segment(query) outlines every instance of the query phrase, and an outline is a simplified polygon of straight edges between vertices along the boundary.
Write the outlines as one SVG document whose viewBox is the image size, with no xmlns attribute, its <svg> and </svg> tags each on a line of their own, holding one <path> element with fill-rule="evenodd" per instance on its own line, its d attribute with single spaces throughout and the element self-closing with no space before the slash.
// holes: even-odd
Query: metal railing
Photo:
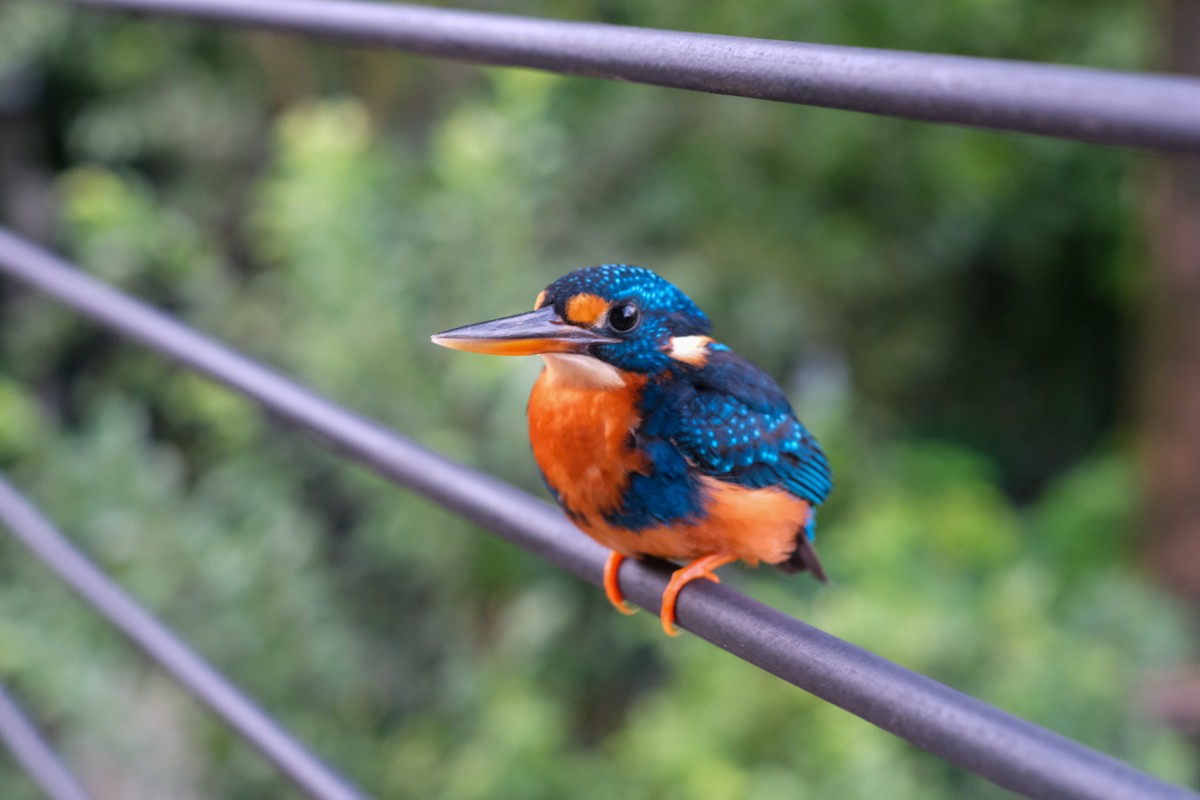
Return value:
<svg viewBox="0 0 1200 800">
<path fill-rule="evenodd" d="M 308 752 L 292 736 L 136 602 L 79 551 L 3 478 L 0 476 L 0 522 L 52 572 L 194 696 L 249 742 L 286 777 L 313 797 L 325 800 L 364 800 L 364 796 Z"/>
<path fill-rule="evenodd" d="M 661 85 L 1180 152 L 1200 153 L 1200 81 L 1180 77 L 1140 75 L 968 58 L 805 44 L 522 18 L 412 6 L 309 0 L 75 0 L 81 4 L 181 15 L 200 19 L 266 26 L 492 64 L 516 65 Z M 720 585 L 701 581 L 679 599 L 678 624 L 731 653 L 1001 786 L 1035 798 L 1200 798 L 1193 794 L 901 667 Z M 500 481 L 430 452 L 73 268 L 53 254 L 0 229 L 0 272 L 179 362 L 214 378 L 335 447 L 338 452 L 423 495 L 593 584 L 600 585 L 606 551 L 574 528 L 556 508 Z M 362 796 L 316 759 L 86 561 L 12 488 L 0 480 L 0 518 L 59 575 L 243 735 L 311 797 L 344 799 Z M 621 573 L 626 597 L 655 612 L 669 573 L 662 565 L 630 562 Z M 18 754 L 48 751 L 12 704 L 0 693 L 0 734 Z"/>
<path fill-rule="evenodd" d="M 74 776 L 62 762 L 53 749 L 0 683 L 0 740 L 6 744 L 16 760 L 47 797 L 53 800 L 88 800 L 89 796 Z"/>
<path fill-rule="evenodd" d="M 1200 80 L 1178 76 L 1139 74 L 1012 61 L 782 41 L 539 19 L 400 4 L 315 0 L 75 0 L 89 6 L 169 14 L 222 23 L 259 26 L 493 65 L 529 67 L 556 72 L 925 120 L 1177 152 L 1200 153 Z"/>
</svg>

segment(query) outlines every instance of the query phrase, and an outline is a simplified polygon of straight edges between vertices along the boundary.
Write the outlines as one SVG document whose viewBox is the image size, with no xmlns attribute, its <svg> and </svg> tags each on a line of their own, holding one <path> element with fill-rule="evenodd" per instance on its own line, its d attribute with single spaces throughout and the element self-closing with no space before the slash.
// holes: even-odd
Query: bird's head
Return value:
<svg viewBox="0 0 1200 800">
<path fill-rule="evenodd" d="M 678 288 L 646 268 L 627 265 L 606 265 L 575 270 L 552 283 L 538 295 L 534 311 L 450 330 L 431 337 L 434 343 L 454 349 L 500 355 L 548 355 L 548 362 L 570 363 L 587 369 L 589 359 L 624 372 L 652 374 L 668 368 L 673 361 L 685 360 L 697 342 L 707 340 L 711 325 L 705 314 Z M 597 375 L 605 374 L 598 364 L 592 363 Z"/>
</svg>

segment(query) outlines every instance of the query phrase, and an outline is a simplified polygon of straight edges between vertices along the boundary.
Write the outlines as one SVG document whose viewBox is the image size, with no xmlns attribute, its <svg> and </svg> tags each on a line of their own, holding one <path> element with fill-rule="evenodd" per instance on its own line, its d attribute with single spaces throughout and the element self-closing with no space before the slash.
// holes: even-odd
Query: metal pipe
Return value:
<svg viewBox="0 0 1200 800">
<path fill-rule="evenodd" d="M 89 800 L 90 796 L 81 785 L 7 691 L 0 683 L 0 738 L 8 747 L 14 758 L 50 800 Z"/>
<path fill-rule="evenodd" d="M 365 800 L 365 796 L 311 754 L 272 718 L 149 613 L 82 554 L 4 479 L 0 476 L 0 522 L 49 569 L 205 705 L 209 707 L 307 795 L 318 800 Z"/>
<path fill-rule="evenodd" d="M 1200 795 L 1154 778 L 1118 761 L 906 669 L 720 585 L 700 581 L 679 597 L 678 624 L 699 636 L 813 694 L 997 784 L 1030 797 L 1086 800 L 1200 800 Z M 591 583 L 600 585 L 606 551 L 571 525 L 557 509 L 491 477 L 440 456 L 337 405 L 143 303 L 91 278 L 52 254 L 0 229 L 0 272 L 46 294 L 94 320 L 211 377 L 258 402 L 266 410 L 318 435 L 338 452 L 419 493 Z M 630 561 L 622 568 L 622 586 L 627 598 L 656 613 L 670 572 L 661 566 Z"/>
<path fill-rule="evenodd" d="M 1200 153 L 1200 80 L 1180 76 L 1129 73 L 1026 62 L 750 38 L 523 17 L 401 4 L 339 0 L 74 0 L 83 5 L 277 29 L 491 65 L 529 67 L 554 72 L 871 113 L 928 121 L 1183 153 Z"/>
</svg>

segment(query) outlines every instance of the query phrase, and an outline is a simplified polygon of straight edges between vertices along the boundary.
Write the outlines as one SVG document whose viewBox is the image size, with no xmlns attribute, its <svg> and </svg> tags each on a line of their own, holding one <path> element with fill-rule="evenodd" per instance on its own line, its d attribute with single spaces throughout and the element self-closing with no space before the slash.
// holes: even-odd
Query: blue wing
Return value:
<svg viewBox="0 0 1200 800">
<path fill-rule="evenodd" d="M 769 375 L 722 345 L 711 345 L 706 363 L 689 373 L 691 388 L 677 408 L 678 425 L 669 437 L 696 470 L 719 479 L 754 488 L 779 486 L 814 504 L 821 504 L 833 489 L 830 465 L 815 438 L 796 418 L 786 396 Z"/>
</svg>

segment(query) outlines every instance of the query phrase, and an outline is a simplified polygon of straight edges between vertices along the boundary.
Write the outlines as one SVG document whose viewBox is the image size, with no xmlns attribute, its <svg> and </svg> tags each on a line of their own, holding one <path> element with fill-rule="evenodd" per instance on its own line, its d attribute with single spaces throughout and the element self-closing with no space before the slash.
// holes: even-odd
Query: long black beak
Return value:
<svg viewBox="0 0 1200 800">
<path fill-rule="evenodd" d="M 431 336 L 431 342 L 448 348 L 472 352 L 501 355 L 528 355 L 559 352 L 576 353 L 584 351 L 591 345 L 601 343 L 615 343 L 621 340 L 602 335 L 594 331 L 567 323 L 559 316 L 551 304 L 534 311 L 456 328 Z"/>
</svg>

